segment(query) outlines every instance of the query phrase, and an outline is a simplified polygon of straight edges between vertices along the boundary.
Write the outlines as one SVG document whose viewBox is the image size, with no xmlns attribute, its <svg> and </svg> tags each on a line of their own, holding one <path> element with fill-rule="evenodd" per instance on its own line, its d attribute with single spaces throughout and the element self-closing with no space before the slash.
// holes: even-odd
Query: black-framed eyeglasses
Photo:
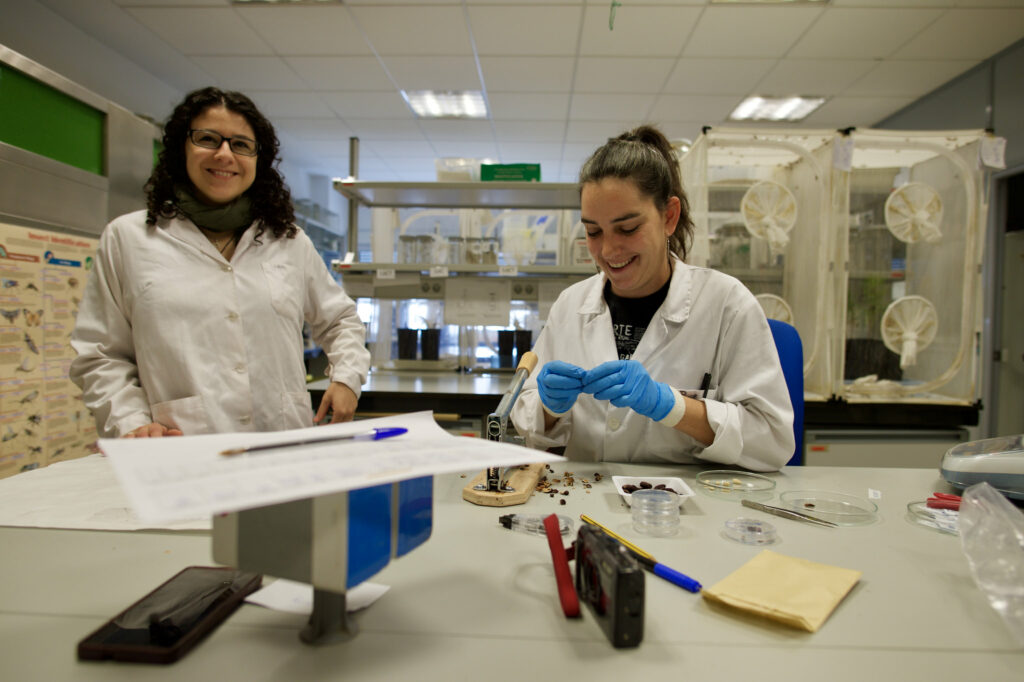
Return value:
<svg viewBox="0 0 1024 682">
<path fill-rule="evenodd" d="M 190 141 L 198 147 L 210 149 L 219 149 L 225 140 L 228 142 L 230 150 L 236 154 L 247 156 L 257 156 L 259 146 L 256 141 L 246 137 L 226 137 L 215 131 L 203 129 L 191 129 L 188 134 Z"/>
</svg>

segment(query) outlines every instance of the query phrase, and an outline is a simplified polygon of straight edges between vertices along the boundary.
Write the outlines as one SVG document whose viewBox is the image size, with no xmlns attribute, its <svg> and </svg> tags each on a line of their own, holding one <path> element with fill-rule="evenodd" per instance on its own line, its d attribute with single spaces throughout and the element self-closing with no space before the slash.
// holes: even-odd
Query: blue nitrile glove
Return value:
<svg viewBox="0 0 1024 682">
<path fill-rule="evenodd" d="M 538 391 L 543 404 L 551 413 L 562 414 L 570 410 L 582 389 L 583 381 L 586 371 L 580 367 L 561 361 L 551 361 L 544 365 L 537 377 Z"/>
<path fill-rule="evenodd" d="M 667 416 L 675 405 L 675 395 L 667 384 L 654 381 L 640 362 L 633 360 L 608 361 L 588 371 L 584 380 L 583 391 L 594 395 L 597 400 L 609 400 L 615 407 L 627 407 L 655 421 L 659 421 Z"/>
</svg>

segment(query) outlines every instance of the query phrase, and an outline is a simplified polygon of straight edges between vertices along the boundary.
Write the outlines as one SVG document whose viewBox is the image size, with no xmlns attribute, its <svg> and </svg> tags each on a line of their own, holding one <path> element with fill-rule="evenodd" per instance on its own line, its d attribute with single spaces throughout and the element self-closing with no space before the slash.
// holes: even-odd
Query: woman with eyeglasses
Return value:
<svg viewBox="0 0 1024 682">
<path fill-rule="evenodd" d="M 768 323 L 756 299 L 739 280 L 715 271 L 684 263 L 693 228 L 676 158 L 668 139 L 655 127 L 642 126 L 608 141 L 584 163 L 579 176 L 581 212 L 588 248 L 601 273 L 565 289 L 552 306 L 535 348 L 540 369 L 526 382 L 510 417 L 529 446 L 545 449 L 563 446 L 569 459 L 596 461 L 690 463 L 700 460 L 764 471 L 776 470 L 786 463 L 794 451 L 793 411 Z"/>
<path fill-rule="evenodd" d="M 151 437 L 235 431 L 268 431 L 310 426 L 331 416 L 331 422 L 351 420 L 369 367 L 363 327 L 352 300 L 333 279 L 307 236 L 296 227 L 289 192 L 277 170 L 279 144 L 273 127 L 247 96 L 210 87 L 192 92 L 178 105 L 165 126 L 159 160 L 145 188 L 148 209 L 115 218 L 103 232 L 71 340 L 77 355 L 70 367 L 70 378 L 82 388 L 84 403 L 93 411 L 101 437 Z M 305 381 L 302 335 L 304 321 L 328 357 L 331 382 L 314 417 Z"/>
</svg>

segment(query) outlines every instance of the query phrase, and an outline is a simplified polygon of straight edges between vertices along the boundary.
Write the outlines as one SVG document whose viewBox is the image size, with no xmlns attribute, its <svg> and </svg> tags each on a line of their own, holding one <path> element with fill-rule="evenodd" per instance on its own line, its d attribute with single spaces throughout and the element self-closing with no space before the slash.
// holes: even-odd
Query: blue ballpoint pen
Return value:
<svg viewBox="0 0 1024 682">
<path fill-rule="evenodd" d="M 338 435 L 289 441 L 271 444 L 264 444 L 247 447 L 243 447 L 224 450 L 219 453 L 224 456 L 230 456 L 260 451 L 293 447 L 326 442 L 348 440 L 368 440 L 373 441 L 396 436 L 406 433 L 407 429 L 403 427 L 381 427 L 354 434 Z"/>
<path fill-rule="evenodd" d="M 598 528 L 608 535 L 621 543 L 626 549 L 645 569 L 666 580 L 693 593 L 697 593 L 702 589 L 702 585 L 697 581 L 659 562 L 651 555 L 586 515 L 581 515 L 581 520 Z"/>
</svg>

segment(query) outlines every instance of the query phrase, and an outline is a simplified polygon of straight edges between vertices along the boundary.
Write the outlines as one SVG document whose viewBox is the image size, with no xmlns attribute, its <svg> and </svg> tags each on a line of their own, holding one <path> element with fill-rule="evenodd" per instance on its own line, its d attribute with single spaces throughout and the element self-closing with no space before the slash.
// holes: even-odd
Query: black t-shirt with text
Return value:
<svg viewBox="0 0 1024 682">
<path fill-rule="evenodd" d="M 640 298 L 625 298 L 612 293 L 610 282 L 606 282 L 603 294 L 605 300 L 609 307 L 612 320 L 612 324 L 619 360 L 630 360 L 654 315 L 666 298 L 671 282 L 671 277 L 656 293 Z"/>
</svg>

